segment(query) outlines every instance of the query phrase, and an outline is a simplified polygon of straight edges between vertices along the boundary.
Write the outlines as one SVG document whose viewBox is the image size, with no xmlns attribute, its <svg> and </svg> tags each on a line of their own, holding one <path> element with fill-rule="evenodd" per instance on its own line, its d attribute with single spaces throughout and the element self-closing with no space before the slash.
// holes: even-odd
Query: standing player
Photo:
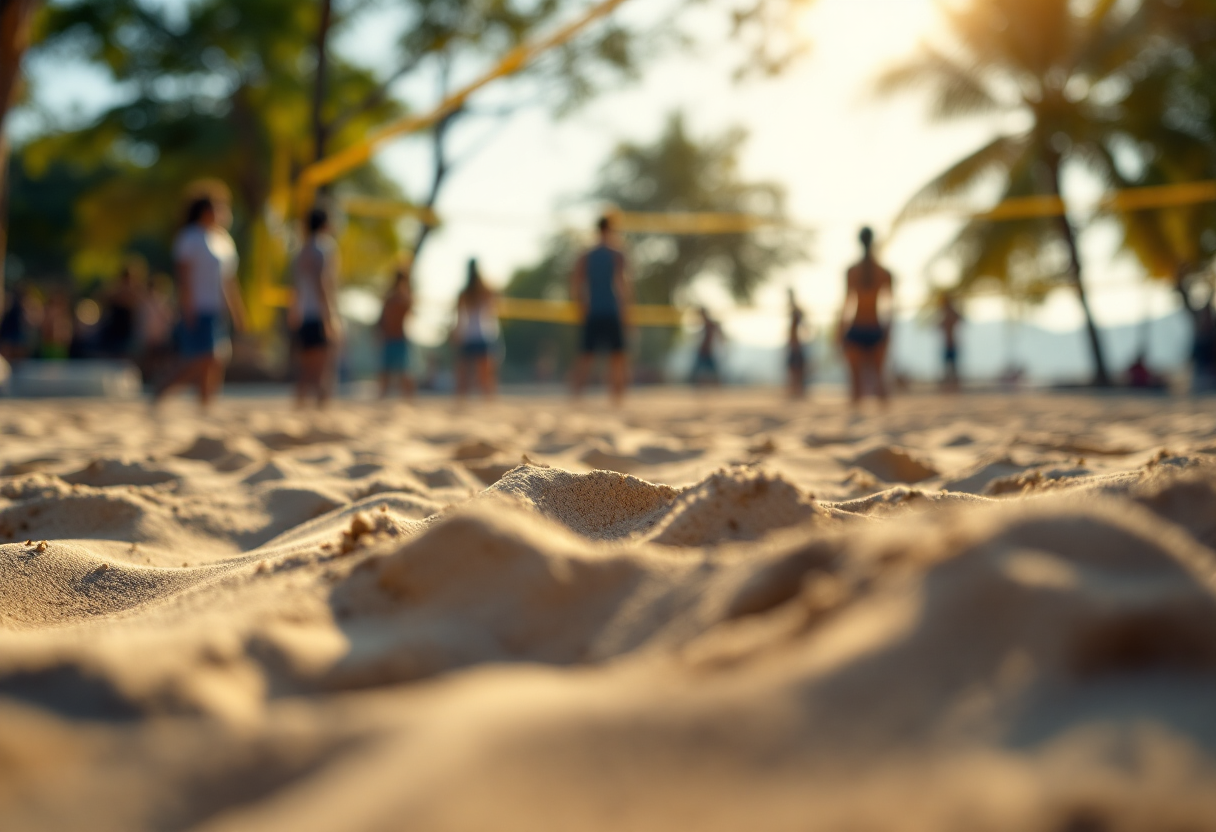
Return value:
<svg viewBox="0 0 1216 832">
<path fill-rule="evenodd" d="M 297 388 L 297 407 L 304 407 L 310 394 L 315 395 L 318 406 L 323 407 L 331 396 L 333 383 L 333 357 L 341 336 L 340 320 L 337 308 L 337 291 L 338 257 L 337 242 L 333 239 L 328 213 L 322 208 L 313 208 L 307 218 L 307 236 L 293 263 L 292 273 L 294 290 L 292 316 L 300 349 L 300 370 Z"/>
<path fill-rule="evenodd" d="M 223 316 L 226 310 L 234 328 L 239 331 L 244 326 L 244 308 L 235 279 L 238 257 L 235 245 L 227 230 L 232 221 L 226 190 L 212 188 L 210 192 L 190 200 L 185 224 L 175 241 L 173 249 L 180 316 L 179 351 L 184 363 L 156 393 L 155 400 L 160 401 L 174 388 L 183 384 L 197 383 L 201 405 L 206 409 L 221 385 L 224 369 L 232 351 Z"/>
<path fill-rule="evenodd" d="M 396 271 L 393 285 L 385 297 L 377 328 L 382 341 L 382 365 L 379 379 L 381 398 L 387 398 L 393 380 L 398 379 L 405 398 L 411 398 L 414 392 L 414 383 L 410 368 L 410 345 L 405 333 L 405 325 L 413 307 L 413 298 L 409 266 L 403 266 Z"/>
<path fill-rule="evenodd" d="M 572 375 L 573 394 L 576 398 L 580 396 L 588 380 L 595 354 L 604 350 L 609 356 L 609 387 L 611 400 L 616 405 L 621 404 L 628 381 L 628 369 L 625 334 L 632 297 L 628 277 L 628 266 L 624 253 L 614 244 L 611 220 L 605 215 L 598 222 L 599 243 L 583 254 L 576 263 L 571 279 L 570 297 L 578 305 L 582 327 L 581 352 Z"/>
<path fill-rule="evenodd" d="M 878 263 L 873 252 L 874 235 L 871 228 L 862 228 L 859 238 L 863 248 L 863 259 L 849 270 L 847 276 L 846 298 L 842 309 L 840 327 L 844 351 L 850 368 L 852 404 L 857 405 L 863 396 L 868 378 L 873 380 L 876 394 L 884 404 L 888 395 L 885 374 L 885 367 L 891 329 L 880 307 L 890 305 L 893 281 L 890 272 Z"/>
</svg>

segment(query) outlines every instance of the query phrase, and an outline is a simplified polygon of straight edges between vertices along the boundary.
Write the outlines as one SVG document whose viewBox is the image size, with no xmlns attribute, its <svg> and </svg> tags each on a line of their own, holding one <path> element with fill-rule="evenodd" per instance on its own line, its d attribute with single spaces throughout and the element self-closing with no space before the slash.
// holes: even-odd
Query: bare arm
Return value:
<svg viewBox="0 0 1216 832">
<path fill-rule="evenodd" d="M 246 320 L 245 309 L 237 282 L 234 277 L 224 281 L 223 290 L 234 328 L 238 332 L 244 331 Z"/>
<path fill-rule="evenodd" d="M 580 317 L 585 318 L 588 312 L 588 303 L 585 291 L 586 256 L 584 255 L 578 258 L 571 273 L 569 291 L 571 301 L 577 304 L 580 313 Z"/>
<path fill-rule="evenodd" d="M 843 343 L 852 314 L 850 310 L 856 308 L 856 295 L 852 270 L 847 273 L 846 282 L 846 295 L 841 308 L 840 317 L 838 323 L 838 330 L 837 337 Z"/>
<path fill-rule="evenodd" d="M 325 255 L 318 279 L 318 298 L 324 317 L 324 323 L 328 334 L 335 338 L 341 328 L 337 310 L 337 299 L 336 286 L 339 263 L 336 251 Z"/>
<path fill-rule="evenodd" d="M 185 259 L 178 259 L 175 264 L 178 299 L 183 319 L 189 326 L 193 326 L 195 316 L 191 276 L 191 267 L 189 261 Z"/>
<path fill-rule="evenodd" d="M 880 313 L 880 319 L 883 323 L 884 328 L 889 330 L 894 318 L 893 279 L 891 273 L 883 269 L 884 280 L 879 288 L 878 301 Z"/>
<path fill-rule="evenodd" d="M 615 287 L 619 301 L 619 311 L 623 325 L 627 327 L 631 325 L 633 300 L 632 283 L 628 262 L 621 254 L 615 277 Z"/>
</svg>

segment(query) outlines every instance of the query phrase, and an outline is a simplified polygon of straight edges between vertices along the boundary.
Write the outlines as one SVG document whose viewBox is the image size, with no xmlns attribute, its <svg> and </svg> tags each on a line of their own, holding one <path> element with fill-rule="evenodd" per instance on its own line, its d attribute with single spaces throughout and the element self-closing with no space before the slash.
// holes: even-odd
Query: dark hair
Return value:
<svg viewBox="0 0 1216 832">
<path fill-rule="evenodd" d="M 187 209 L 186 220 L 186 225 L 193 225 L 199 223 L 205 213 L 209 211 L 215 212 L 215 203 L 212 197 L 208 195 L 203 195 L 195 198 L 190 202 Z"/>
<path fill-rule="evenodd" d="M 613 228 L 613 222 L 610 216 L 604 215 L 600 217 L 597 223 L 597 227 L 600 233 L 607 233 Z"/>
<path fill-rule="evenodd" d="M 874 231 L 869 227 L 867 226 L 862 228 L 859 235 L 859 239 L 864 248 L 868 251 L 872 246 L 874 238 Z"/>
<path fill-rule="evenodd" d="M 328 224 L 329 220 L 328 212 L 324 208 L 318 207 L 314 207 L 309 212 L 307 218 L 307 227 L 310 234 L 314 234 L 321 230 Z"/>
<path fill-rule="evenodd" d="M 480 296 L 485 290 L 485 285 L 481 276 L 476 258 L 470 258 L 468 262 L 467 271 L 467 279 L 464 291 L 469 297 Z"/>
</svg>

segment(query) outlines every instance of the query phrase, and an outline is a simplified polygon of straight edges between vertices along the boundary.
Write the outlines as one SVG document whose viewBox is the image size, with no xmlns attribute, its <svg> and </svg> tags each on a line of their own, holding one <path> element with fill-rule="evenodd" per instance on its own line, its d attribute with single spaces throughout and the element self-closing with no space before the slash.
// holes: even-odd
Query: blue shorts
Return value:
<svg viewBox="0 0 1216 832">
<path fill-rule="evenodd" d="M 861 349 L 868 351 L 875 349 L 885 341 L 887 336 L 885 328 L 881 326 L 868 326 L 854 325 L 846 332 L 845 341 Z"/>
<path fill-rule="evenodd" d="M 595 316 L 587 318 L 582 333 L 582 353 L 589 354 L 603 350 L 613 354 L 623 352 L 625 348 L 624 330 L 622 322 L 619 316 Z"/>
<path fill-rule="evenodd" d="M 715 356 L 710 354 L 699 353 L 695 360 L 691 375 L 693 381 L 705 378 L 717 379 L 719 374 L 717 363 Z"/>
<path fill-rule="evenodd" d="M 206 356 L 217 356 L 228 344 L 228 336 L 217 314 L 198 314 L 192 326 L 184 320 L 180 322 L 177 332 L 178 349 L 184 358 L 198 358 Z"/>
<path fill-rule="evenodd" d="M 389 374 L 404 374 L 409 371 L 410 361 L 409 341 L 403 337 L 384 340 L 382 350 L 382 371 Z"/>
<path fill-rule="evenodd" d="M 306 320 L 301 325 L 298 331 L 299 343 L 304 350 L 310 350 L 324 347 L 328 345 L 329 341 L 324 323 L 319 320 Z"/>
<path fill-rule="evenodd" d="M 492 350 L 492 344 L 485 341 L 470 341 L 460 345 L 460 357 L 467 359 L 482 358 L 490 355 Z"/>
<path fill-rule="evenodd" d="M 802 346 L 796 347 L 789 347 L 787 351 L 787 368 L 792 369 L 801 369 L 805 367 L 806 363 L 806 353 Z"/>
</svg>

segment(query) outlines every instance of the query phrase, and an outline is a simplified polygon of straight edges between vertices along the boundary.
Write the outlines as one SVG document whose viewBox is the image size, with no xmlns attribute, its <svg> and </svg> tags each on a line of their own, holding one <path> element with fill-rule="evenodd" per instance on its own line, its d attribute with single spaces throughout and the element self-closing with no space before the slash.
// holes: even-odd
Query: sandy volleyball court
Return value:
<svg viewBox="0 0 1216 832">
<path fill-rule="evenodd" d="M 1178 830 L 1216 830 L 1216 421 L 1209 401 L 1069 396 L 907 397 L 888 414 L 853 416 L 839 399 L 789 406 L 765 391 L 696 396 L 642 393 L 617 414 L 594 400 L 573 411 L 563 399 L 513 399 L 462 411 L 441 400 L 410 407 L 347 402 L 325 414 L 297 416 L 281 401 L 227 400 L 206 420 L 181 401 L 154 415 L 134 404 L 5 402 L 0 416 L 0 828 L 14 830 L 622 830 Z"/>
</svg>

